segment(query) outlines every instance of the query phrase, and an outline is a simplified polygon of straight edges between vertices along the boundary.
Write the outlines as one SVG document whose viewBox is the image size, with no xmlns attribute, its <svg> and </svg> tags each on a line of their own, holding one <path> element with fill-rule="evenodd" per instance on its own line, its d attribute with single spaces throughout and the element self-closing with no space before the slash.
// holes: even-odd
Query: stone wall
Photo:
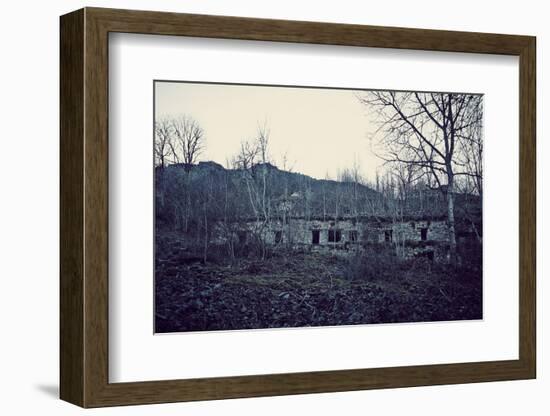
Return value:
<svg viewBox="0 0 550 416">
<path fill-rule="evenodd" d="M 397 243 L 421 241 L 448 242 L 448 229 L 444 220 L 431 221 L 427 220 L 400 222 L 389 222 L 342 220 L 326 221 L 319 220 L 289 219 L 286 225 L 279 221 L 274 221 L 264 227 L 260 224 L 253 221 L 246 224 L 250 232 L 259 232 L 267 244 L 316 245 L 333 245 L 393 242 Z"/>
<path fill-rule="evenodd" d="M 213 233 L 212 238 L 213 243 L 223 244 L 227 241 L 228 235 L 232 235 L 234 240 L 242 244 L 250 243 L 259 237 L 266 243 L 274 247 L 298 248 L 315 251 L 346 255 L 351 252 L 364 249 L 371 244 L 385 244 L 395 250 L 395 254 L 401 258 L 426 257 L 431 260 L 444 261 L 449 260 L 449 234 L 447 224 L 443 219 L 419 219 L 402 221 L 380 220 L 370 217 L 356 220 L 352 219 L 343 219 L 333 220 L 290 218 L 284 224 L 282 220 L 273 220 L 266 224 L 255 221 L 244 221 L 239 224 L 231 224 L 231 233 L 220 223 Z M 475 238 L 475 234 L 462 224 L 457 233 L 459 240 L 465 238 L 470 239 Z"/>
</svg>

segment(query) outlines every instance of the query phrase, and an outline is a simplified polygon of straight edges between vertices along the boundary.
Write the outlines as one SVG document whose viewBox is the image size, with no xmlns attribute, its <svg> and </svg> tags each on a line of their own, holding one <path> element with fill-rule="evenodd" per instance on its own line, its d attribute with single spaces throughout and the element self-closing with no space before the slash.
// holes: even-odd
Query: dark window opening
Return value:
<svg viewBox="0 0 550 416">
<path fill-rule="evenodd" d="M 328 241 L 331 242 L 340 242 L 341 240 L 341 230 L 329 230 L 328 233 Z"/>
<path fill-rule="evenodd" d="M 416 224 L 414 221 L 410 223 L 410 225 L 413 230 L 416 229 Z"/>
<path fill-rule="evenodd" d="M 428 228 L 421 228 L 421 239 L 422 241 L 426 241 L 427 240 Z"/>
<path fill-rule="evenodd" d="M 349 241 L 354 242 L 358 241 L 358 232 L 355 230 L 350 230 L 349 233 Z"/>
<path fill-rule="evenodd" d="M 421 252 L 415 255 L 415 257 L 420 258 L 425 258 L 431 261 L 435 260 L 434 259 L 434 251 L 430 250 L 430 251 Z"/>
<path fill-rule="evenodd" d="M 320 242 L 320 230 L 312 230 L 312 244 L 319 244 Z"/>
<path fill-rule="evenodd" d="M 278 244 L 282 242 L 282 231 L 275 231 L 275 243 Z"/>
<path fill-rule="evenodd" d="M 385 230 L 385 241 L 388 242 L 392 242 L 393 230 Z"/>
</svg>

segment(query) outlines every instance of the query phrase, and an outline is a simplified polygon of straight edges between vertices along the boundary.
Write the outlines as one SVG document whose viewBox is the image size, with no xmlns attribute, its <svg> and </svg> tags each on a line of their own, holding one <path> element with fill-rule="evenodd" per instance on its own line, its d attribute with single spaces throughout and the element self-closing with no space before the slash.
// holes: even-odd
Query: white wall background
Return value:
<svg viewBox="0 0 550 416">
<path fill-rule="evenodd" d="M 544 281 L 544 266 L 549 267 L 543 256 L 545 243 L 550 237 L 549 223 L 542 216 L 550 201 L 544 201 L 543 184 L 549 171 L 543 167 L 544 161 L 550 161 L 550 146 L 543 141 L 544 102 L 550 100 L 550 91 L 546 86 L 544 61 L 550 54 L 550 34 L 544 2 L 534 0 L 487 2 L 465 0 L 445 5 L 437 0 L 413 2 L 402 0 L 379 2 L 281 0 L 271 1 L 234 0 L 223 2 L 212 0 L 161 0 L 82 1 L 54 0 L 47 2 L 21 1 L 3 4 L 0 20 L 1 37 L 0 90 L 0 182 L 2 193 L 0 208 L 0 321 L 2 325 L 2 341 L 0 345 L 0 409 L 2 414 L 40 414 L 73 415 L 84 411 L 57 399 L 58 387 L 58 125 L 59 52 L 58 16 L 83 6 L 97 6 L 319 21 L 537 35 L 538 39 L 538 258 L 538 308 L 539 352 L 538 379 L 533 381 L 506 382 L 267 398 L 91 410 L 88 414 L 118 415 L 211 414 L 268 415 L 312 413 L 331 415 L 336 413 L 357 414 L 462 415 L 466 414 L 533 415 L 547 414 L 550 404 L 547 395 L 550 384 L 550 362 L 544 354 L 549 332 L 544 332 L 546 301 L 550 301 L 550 294 Z"/>
</svg>

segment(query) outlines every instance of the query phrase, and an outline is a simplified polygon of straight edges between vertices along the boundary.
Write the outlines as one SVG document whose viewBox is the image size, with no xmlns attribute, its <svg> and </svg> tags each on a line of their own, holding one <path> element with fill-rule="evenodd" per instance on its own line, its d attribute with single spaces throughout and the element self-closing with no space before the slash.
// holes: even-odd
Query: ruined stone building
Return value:
<svg viewBox="0 0 550 416">
<path fill-rule="evenodd" d="M 266 224 L 255 221 L 249 221 L 239 230 L 238 237 L 241 243 L 245 243 L 247 239 L 259 236 L 267 245 L 307 249 L 314 251 L 331 251 L 345 253 L 360 250 L 368 245 L 383 244 L 395 246 L 403 257 L 424 256 L 430 259 L 441 259 L 447 256 L 449 237 L 449 231 L 447 223 L 444 218 L 426 218 L 404 219 L 399 220 L 368 217 L 328 219 L 317 218 L 287 218 L 285 223 L 280 220 L 273 220 Z M 462 241 L 476 239 L 473 225 L 460 221 L 457 227 L 457 238 Z"/>
<path fill-rule="evenodd" d="M 313 216 L 308 217 L 287 215 L 270 218 L 268 222 L 250 219 L 242 221 L 236 229 L 235 237 L 241 245 L 259 239 L 273 249 L 282 248 L 289 248 L 320 252 L 330 252 L 334 254 L 345 255 L 362 250 L 370 246 L 384 245 L 393 247 L 398 255 L 405 258 L 425 257 L 431 260 L 445 261 L 449 254 L 449 228 L 445 215 L 417 215 L 385 217 L 374 215 L 343 216 L 337 218 Z M 458 214 L 455 221 L 457 244 L 472 243 L 481 239 L 481 215 L 477 215 L 473 218 L 460 214 L 461 210 L 457 209 Z M 228 237 L 220 237 L 219 243 Z"/>
<path fill-rule="evenodd" d="M 176 213 L 185 213 L 181 201 L 189 201 L 188 210 L 194 215 L 189 218 L 188 237 L 191 244 L 200 241 L 201 247 L 218 244 L 231 246 L 238 245 L 246 252 L 246 246 L 260 242 L 274 250 L 280 247 L 332 253 L 344 255 L 373 245 L 394 247 L 396 253 L 402 257 L 424 256 L 431 259 L 445 259 L 449 249 L 449 227 L 447 223 L 447 192 L 444 186 L 434 189 L 425 184 L 415 184 L 404 192 L 396 187 L 371 187 L 357 183 L 315 179 L 301 174 L 281 170 L 271 165 L 255 166 L 251 172 L 225 168 L 213 162 L 202 162 L 194 167 L 186 181 L 181 178 L 185 171 L 181 166 L 169 166 L 161 177 L 167 187 L 168 203 L 158 196 L 157 223 L 173 229 L 182 229 L 181 222 L 175 221 Z M 481 242 L 482 232 L 481 199 L 477 195 L 454 193 L 455 233 L 459 245 L 470 242 Z M 192 196 L 182 194 L 183 184 L 189 187 Z"/>
</svg>

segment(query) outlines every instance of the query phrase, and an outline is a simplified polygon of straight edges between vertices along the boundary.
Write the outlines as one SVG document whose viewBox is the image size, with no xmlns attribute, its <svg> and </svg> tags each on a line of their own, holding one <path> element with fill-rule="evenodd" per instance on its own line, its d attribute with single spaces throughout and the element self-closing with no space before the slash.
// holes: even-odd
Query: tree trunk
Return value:
<svg viewBox="0 0 550 416">
<path fill-rule="evenodd" d="M 159 169 L 158 170 L 158 182 L 157 193 L 159 196 L 159 207 L 161 211 L 164 210 L 165 204 L 165 183 L 164 164 L 164 160 L 165 159 L 161 158 L 161 164 Z"/>
<path fill-rule="evenodd" d="M 449 234 L 450 256 L 450 261 L 451 265 L 456 265 L 457 261 L 457 250 L 456 235 L 455 224 L 454 207 L 453 180 L 453 176 L 449 174 L 449 178 L 447 192 L 447 209 Z"/>
<path fill-rule="evenodd" d="M 204 230 L 205 234 L 204 235 L 204 246 L 203 257 L 203 261 L 206 265 L 207 260 L 208 244 L 208 219 L 206 207 L 205 205 L 204 216 Z"/>
</svg>

